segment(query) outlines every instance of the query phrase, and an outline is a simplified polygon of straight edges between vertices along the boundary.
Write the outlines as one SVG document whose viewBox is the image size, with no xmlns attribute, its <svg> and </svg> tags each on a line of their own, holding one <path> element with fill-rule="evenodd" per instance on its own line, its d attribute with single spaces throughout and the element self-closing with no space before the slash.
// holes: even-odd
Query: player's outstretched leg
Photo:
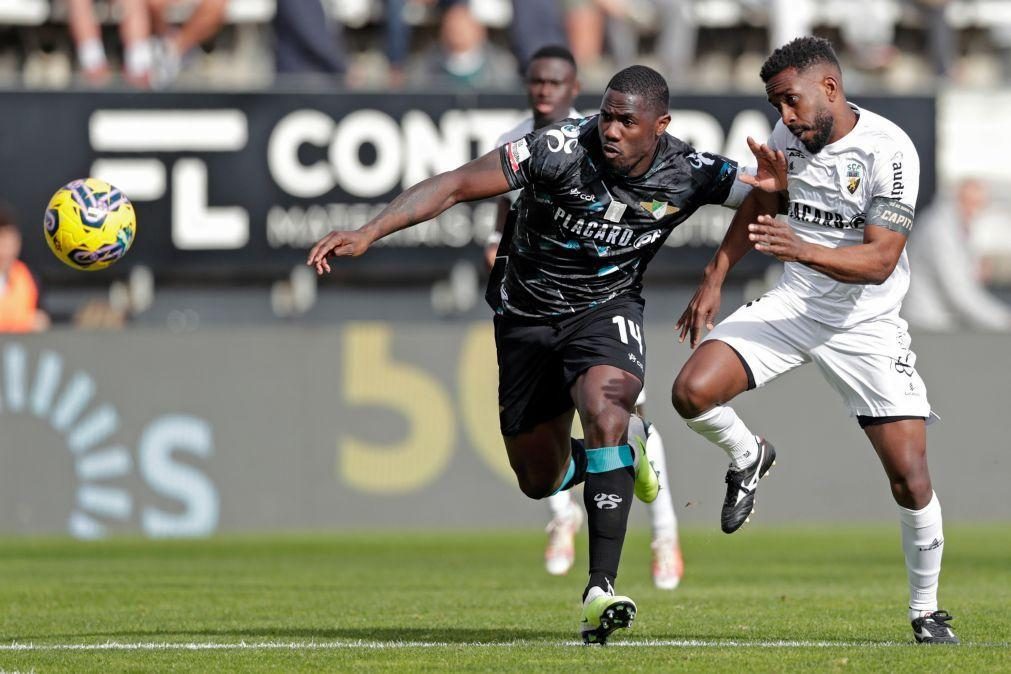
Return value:
<svg viewBox="0 0 1011 674">
<path fill-rule="evenodd" d="M 561 491 L 548 498 L 552 518 L 545 529 L 548 534 L 548 541 L 545 551 L 545 566 L 548 573 L 557 576 L 566 575 L 572 568 L 575 556 L 574 543 L 575 536 L 582 524 L 584 518 L 581 506 L 574 501 L 569 491 Z"/>
<path fill-rule="evenodd" d="M 677 518 L 675 513 L 666 465 L 665 449 L 660 434 L 655 425 L 649 424 L 647 446 L 649 458 L 656 472 L 660 486 L 658 498 L 649 506 L 653 533 L 651 546 L 652 556 L 652 574 L 655 587 L 666 590 L 677 589 L 684 572 L 684 565 L 679 543 Z"/>
</svg>

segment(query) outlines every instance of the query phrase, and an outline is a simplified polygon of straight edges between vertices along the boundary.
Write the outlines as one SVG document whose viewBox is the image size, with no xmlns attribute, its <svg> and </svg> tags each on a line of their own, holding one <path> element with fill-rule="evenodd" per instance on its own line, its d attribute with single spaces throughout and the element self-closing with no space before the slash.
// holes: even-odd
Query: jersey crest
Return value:
<svg viewBox="0 0 1011 674">
<path fill-rule="evenodd" d="M 655 220 L 659 220 L 666 216 L 676 213 L 681 209 L 665 201 L 654 200 L 647 202 L 639 202 L 643 209 L 650 213 Z"/>
<path fill-rule="evenodd" d="M 850 194 L 854 194 L 859 187 L 863 176 L 863 169 L 862 165 L 856 162 L 848 162 L 846 169 L 846 187 Z"/>
</svg>

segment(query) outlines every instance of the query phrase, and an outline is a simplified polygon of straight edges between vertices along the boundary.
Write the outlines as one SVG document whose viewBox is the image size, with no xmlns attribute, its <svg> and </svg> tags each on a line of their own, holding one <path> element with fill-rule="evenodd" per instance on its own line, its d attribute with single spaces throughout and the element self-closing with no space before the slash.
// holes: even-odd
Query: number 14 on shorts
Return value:
<svg viewBox="0 0 1011 674">
<path fill-rule="evenodd" d="M 612 318 L 612 323 L 617 324 L 620 339 L 623 344 L 630 345 L 629 336 L 638 343 L 640 354 L 644 353 L 641 327 L 633 321 L 619 315 Z"/>
</svg>

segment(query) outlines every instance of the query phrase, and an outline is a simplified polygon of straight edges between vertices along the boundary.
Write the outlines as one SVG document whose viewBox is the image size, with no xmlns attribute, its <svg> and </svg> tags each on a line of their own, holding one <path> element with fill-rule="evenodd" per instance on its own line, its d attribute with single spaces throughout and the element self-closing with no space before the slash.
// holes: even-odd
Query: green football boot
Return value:
<svg viewBox="0 0 1011 674">
<path fill-rule="evenodd" d="M 611 633 L 620 628 L 630 628 L 636 616 L 636 605 L 630 597 L 601 594 L 584 604 L 582 618 L 579 631 L 585 645 L 594 644 L 606 645 L 607 640 Z"/>
<path fill-rule="evenodd" d="M 628 441 L 633 453 L 633 465 L 635 474 L 634 493 L 638 499 L 647 504 L 655 501 L 659 493 L 660 488 L 658 473 L 649 459 L 646 448 L 648 436 L 653 426 L 634 413 L 630 418 L 628 430 Z"/>
</svg>

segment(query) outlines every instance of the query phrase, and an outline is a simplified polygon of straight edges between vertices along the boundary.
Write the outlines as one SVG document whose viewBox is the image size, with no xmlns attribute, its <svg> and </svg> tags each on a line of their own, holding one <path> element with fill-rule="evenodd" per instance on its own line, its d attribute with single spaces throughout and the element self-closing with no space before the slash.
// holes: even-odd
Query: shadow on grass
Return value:
<svg viewBox="0 0 1011 674">
<path fill-rule="evenodd" d="M 580 639 L 574 630 L 542 630 L 511 628 L 499 629 L 489 628 L 479 629 L 452 627 L 359 627 L 337 628 L 295 627 L 261 627 L 242 629 L 237 628 L 118 630 L 103 632 L 90 632 L 24 635 L 5 637 L 3 641 L 26 642 L 45 642 L 57 639 L 94 643 L 112 642 L 195 643 L 284 642 L 364 642 L 446 644 L 506 644 L 522 642 L 532 645 L 565 642 L 576 642 Z M 676 635 L 630 635 L 639 638 L 662 641 L 673 639 L 680 642 L 732 642 L 737 646 L 746 646 L 750 640 L 742 638 L 738 635 L 726 636 L 680 633 Z M 820 638 L 810 640 L 825 644 L 837 643 L 849 646 L 857 642 L 872 646 L 878 644 L 895 644 L 888 639 Z M 763 639 L 755 639 L 756 646 L 768 642 Z"/>
</svg>

